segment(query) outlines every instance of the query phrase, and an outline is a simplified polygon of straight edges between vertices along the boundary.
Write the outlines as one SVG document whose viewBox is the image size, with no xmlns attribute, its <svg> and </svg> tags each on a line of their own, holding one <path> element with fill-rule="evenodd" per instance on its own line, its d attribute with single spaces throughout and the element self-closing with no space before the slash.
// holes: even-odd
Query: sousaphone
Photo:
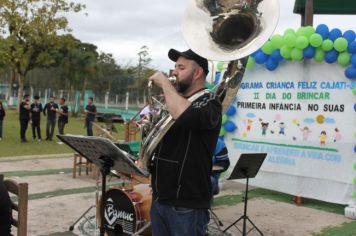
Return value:
<svg viewBox="0 0 356 236">
<path fill-rule="evenodd" d="M 187 10 L 183 22 L 183 35 L 186 42 L 193 51 L 201 56 L 213 61 L 223 61 L 229 63 L 220 83 L 215 88 L 215 92 L 219 97 L 222 103 L 224 113 L 236 95 L 244 73 L 248 56 L 261 47 L 269 38 L 272 34 L 278 22 L 279 14 L 279 7 L 278 0 L 189 0 Z M 175 122 L 168 112 L 162 112 L 163 115 L 149 124 L 149 129 L 142 136 L 142 140 L 139 154 L 146 166 L 158 144 L 170 128 Z M 190 98 L 191 102 L 198 97 L 193 97 Z"/>
</svg>

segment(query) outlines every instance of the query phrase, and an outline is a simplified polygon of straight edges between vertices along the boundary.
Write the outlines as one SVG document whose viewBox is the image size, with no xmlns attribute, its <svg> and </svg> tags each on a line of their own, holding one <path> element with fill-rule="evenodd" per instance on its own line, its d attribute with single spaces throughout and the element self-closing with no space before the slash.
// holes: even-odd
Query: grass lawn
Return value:
<svg viewBox="0 0 356 236">
<path fill-rule="evenodd" d="M 44 141 L 40 142 L 32 140 L 32 128 L 30 124 L 29 125 L 26 133 L 26 137 L 29 142 L 25 143 L 20 143 L 20 132 L 19 115 L 16 111 L 12 110 L 6 110 L 6 116 L 3 122 L 3 138 L 0 142 L 0 157 L 31 155 L 56 154 L 65 153 L 70 153 L 74 151 L 66 145 L 61 145 L 57 143 L 58 139 L 56 136 L 53 141 Z M 86 130 L 84 127 L 84 117 L 69 117 L 69 121 L 65 128 L 64 133 L 69 134 L 86 135 Z M 118 140 L 124 140 L 124 125 L 115 123 L 115 126 L 119 133 L 114 133 L 113 136 Z M 46 121 L 46 117 L 42 116 L 41 119 L 41 127 L 42 139 L 45 139 L 46 135 L 45 136 Z M 55 135 L 58 134 L 58 129 L 56 126 L 54 133 Z M 94 132 L 95 135 L 95 128 L 93 128 Z"/>
</svg>

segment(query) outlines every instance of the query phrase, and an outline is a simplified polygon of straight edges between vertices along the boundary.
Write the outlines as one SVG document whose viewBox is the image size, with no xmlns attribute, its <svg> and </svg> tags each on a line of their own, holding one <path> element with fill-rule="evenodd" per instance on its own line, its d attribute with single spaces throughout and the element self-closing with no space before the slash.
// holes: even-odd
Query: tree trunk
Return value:
<svg viewBox="0 0 356 236">
<path fill-rule="evenodd" d="M 23 97 L 24 85 L 25 76 L 20 74 L 17 74 L 18 82 L 18 87 L 17 104 L 17 111 L 19 112 L 20 103 L 21 103 Z"/>
<path fill-rule="evenodd" d="M 70 87 L 69 92 L 71 100 L 70 102 L 71 106 L 71 112 L 73 117 L 77 117 L 79 115 L 77 114 L 79 113 L 75 112 L 76 108 L 76 99 L 74 87 L 73 85 L 68 86 Z"/>
</svg>

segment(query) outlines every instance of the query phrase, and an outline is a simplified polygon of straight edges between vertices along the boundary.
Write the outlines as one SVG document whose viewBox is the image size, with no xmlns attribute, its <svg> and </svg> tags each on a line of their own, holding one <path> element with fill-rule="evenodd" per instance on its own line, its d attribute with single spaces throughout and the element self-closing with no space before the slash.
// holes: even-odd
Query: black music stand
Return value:
<svg viewBox="0 0 356 236">
<path fill-rule="evenodd" d="M 249 178 L 254 178 L 258 172 L 267 154 L 268 153 L 246 153 L 241 155 L 230 176 L 227 180 L 240 179 L 246 179 L 246 186 L 244 200 L 244 214 L 233 223 L 223 230 L 224 233 L 234 225 L 242 234 L 244 236 L 251 232 L 254 228 L 259 232 L 261 236 L 263 236 L 263 234 L 258 228 L 250 219 L 247 215 L 248 188 L 249 182 Z M 253 227 L 246 233 L 246 219 L 251 223 Z M 235 224 L 241 220 L 243 220 L 243 230 L 241 231 Z"/>
<path fill-rule="evenodd" d="M 102 175 L 102 197 L 106 191 L 106 176 L 110 173 L 112 169 L 122 173 L 130 174 L 134 174 L 140 176 L 146 177 L 150 174 L 147 171 L 136 166 L 131 155 L 117 147 L 115 144 L 108 139 L 100 137 L 89 136 L 71 135 L 57 135 L 58 138 L 91 162 L 98 166 Z M 101 201 L 101 209 L 100 236 L 104 236 L 104 201 Z"/>
</svg>

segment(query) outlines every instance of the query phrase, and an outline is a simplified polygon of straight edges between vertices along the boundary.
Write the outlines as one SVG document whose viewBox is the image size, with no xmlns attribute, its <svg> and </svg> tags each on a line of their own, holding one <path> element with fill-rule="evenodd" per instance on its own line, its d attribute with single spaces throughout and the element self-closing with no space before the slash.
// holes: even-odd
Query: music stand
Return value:
<svg viewBox="0 0 356 236">
<path fill-rule="evenodd" d="M 145 170 L 139 168 L 133 161 L 134 158 L 131 155 L 117 147 L 111 140 L 105 138 L 99 137 L 90 136 L 68 135 L 57 135 L 58 138 L 91 162 L 98 166 L 102 175 L 102 197 L 106 191 L 106 178 L 109 173 L 113 169 L 119 172 L 127 174 L 132 174 L 145 177 L 149 177 L 149 173 Z M 101 213 L 100 236 L 104 236 L 104 201 L 101 201 Z"/>
<path fill-rule="evenodd" d="M 223 230 L 224 233 L 234 225 L 242 234 L 244 236 L 251 232 L 254 228 L 263 236 L 263 234 L 258 228 L 250 219 L 247 215 L 248 188 L 249 182 L 249 178 L 254 178 L 258 172 L 267 154 L 268 153 L 246 153 L 241 155 L 230 176 L 227 180 L 240 179 L 246 179 L 246 186 L 244 200 L 244 214 L 233 223 Z M 246 233 L 246 219 L 251 223 L 253 227 Z M 243 228 L 242 232 L 235 224 L 241 220 L 243 220 Z"/>
</svg>

